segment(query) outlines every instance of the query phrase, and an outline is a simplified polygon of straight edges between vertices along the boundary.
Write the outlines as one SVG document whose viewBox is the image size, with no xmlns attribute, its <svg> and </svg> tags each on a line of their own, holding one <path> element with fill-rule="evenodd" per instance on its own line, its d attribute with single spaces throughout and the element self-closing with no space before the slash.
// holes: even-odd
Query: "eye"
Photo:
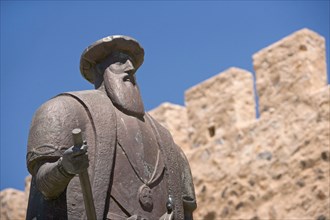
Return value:
<svg viewBox="0 0 330 220">
<path fill-rule="evenodd" d="M 135 71 L 133 68 L 132 70 L 124 71 L 130 75 L 134 75 Z"/>
<path fill-rule="evenodd" d="M 123 81 L 127 82 L 125 81 L 130 81 L 131 80 L 129 75 L 125 75 L 123 78 Z"/>
</svg>

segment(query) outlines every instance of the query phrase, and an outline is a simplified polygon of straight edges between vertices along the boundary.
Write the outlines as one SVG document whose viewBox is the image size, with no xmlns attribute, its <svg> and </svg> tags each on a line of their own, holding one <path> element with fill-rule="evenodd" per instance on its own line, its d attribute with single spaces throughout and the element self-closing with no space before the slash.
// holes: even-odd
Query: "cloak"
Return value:
<svg viewBox="0 0 330 220">
<path fill-rule="evenodd" d="M 43 194 L 39 191 L 36 185 L 35 176 L 40 166 L 46 162 L 55 162 L 63 155 L 64 151 L 73 145 L 71 131 L 76 128 L 81 128 L 84 140 L 87 140 L 90 164 L 88 169 L 93 195 L 97 219 L 104 219 L 106 215 L 107 198 L 108 194 L 111 190 L 111 180 L 117 143 L 117 136 L 115 108 L 107 95 L 103 92 L 96 90 L 87 90 L 85 91 L 63 93 L 57 96 L 48 101 L 39 108 L 35 114 L 31 124 L 27 149 L 27 166 L 32 178 L 27 214 L 27 219 L 86 219 L 83 199 L 79 179 L 77 175 L 72 179 L 63 193 L 58 198 L 45 198 Z M 174 219 L 184 219 L 184 208 L 192 210 L 196 208 L 195 194 L 190 170 L 188 162 L 182 151 L 174 142 L 170 133 L 149 115 L 147 113 L 145 118 L 151 125 L 156 135 L 158 144 L 164 158 L 167 176 L 169 194 L 173 198 L 174 204 Z"/>
</svg>

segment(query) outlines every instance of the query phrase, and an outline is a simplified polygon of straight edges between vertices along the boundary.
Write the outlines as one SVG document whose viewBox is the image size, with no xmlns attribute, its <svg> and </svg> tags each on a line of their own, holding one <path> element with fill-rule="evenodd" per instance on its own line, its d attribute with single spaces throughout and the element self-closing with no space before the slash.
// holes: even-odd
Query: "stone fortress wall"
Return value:
<svg viewBox="0 0 330 220">
<path fill-rule="evenodd" d="M 323 220 L 330 219 L 330 167 L 330 88 L 327 84 L 326 72 L 325 42 L 323 37 L 308 29 L 302 29 L 258 52 L 252 56 L 256 78 L 256 87 L 259 103 L 260 118 L 256 119 L 256 107 L 252 73 L 236 68 L 231 68 L 189 89 L 185 94 L 185 107 L 165 104 L 150 112 L 154 117 L 164 123 L 174 135 L 176 142 L 183 147 L 191 165 L 198 202 L 198 207 L 194 219 L 249 219 L 253 220 L 264 219 L 308 219 Z"/>
<path fill-rule="evenodd" d="M 309 29 L 302 29 L 260 51 L 253 55 L 253 61 L 256 78 L 256 89 L 258 97 L 260 117 L 256 119 L 256 107 L 253 74 L 238 68 L 231 68 L 187 90 L 185 94 L 185 107 L 166 103 L 149 112 L 154 117 L 170 130 L 176 142 L 185 152 L 191 165 L 197 198 L 198 208 L 195 213 L 195 219 L 242 219 L 246 220 L 271 219 L 303 219 L 330 220 L 330 88 L 327 84 L 326 75 L 325 39 Z M 29 187 L 30 176 L 26 179 L 26 193 L 11 189 L 0 191 L 1 205 L 0 220 L 11 219 L 24 219 Z"/>
</svg>

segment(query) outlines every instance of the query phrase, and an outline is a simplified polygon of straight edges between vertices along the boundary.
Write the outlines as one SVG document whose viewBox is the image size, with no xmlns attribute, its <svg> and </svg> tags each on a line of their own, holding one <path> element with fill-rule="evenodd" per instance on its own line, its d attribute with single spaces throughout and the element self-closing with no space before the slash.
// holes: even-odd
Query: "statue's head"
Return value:
<svg viewBox="0 0 330 220">
<path fill-rule="evenodd" d="M 142 65 L 144 56 L 144 51 L 137 41 L 130 37 L 117 35 L 104 38 L 96 42 L 87 48 L 83 53 L 81 57 L 80 68 L 81 72 L 85 79 L 94 84 L 96 89 L 104 89 L 116 107 L 128 114 L 136 116 L 144 116 L 144 109 L 139 88 L 136 81 L 135 74 L 138 68 Z"/>
</svg>

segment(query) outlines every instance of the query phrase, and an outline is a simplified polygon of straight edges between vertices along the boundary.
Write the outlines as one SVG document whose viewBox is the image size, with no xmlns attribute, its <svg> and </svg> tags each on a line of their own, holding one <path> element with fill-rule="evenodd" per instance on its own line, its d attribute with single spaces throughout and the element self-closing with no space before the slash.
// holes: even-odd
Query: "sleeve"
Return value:
<svg viewBox="0 0 330 220">
<path fill-rule="evenodd" d="M 84 130 L 86 113 L 78 101 L 68 96 L 58 96 L 43 104 L 36 112 L 32 120 L 29 133 L 27 149 L 27 165 L 29 172 L 33 175 L 35 175 L 37 170 L 40 165 L 46 162 L 55 162 L 61 157 L 65 150 L 72 146 L 73 142 L 71 132 L 73 129 L 78 127 Z"/>
</svg>

